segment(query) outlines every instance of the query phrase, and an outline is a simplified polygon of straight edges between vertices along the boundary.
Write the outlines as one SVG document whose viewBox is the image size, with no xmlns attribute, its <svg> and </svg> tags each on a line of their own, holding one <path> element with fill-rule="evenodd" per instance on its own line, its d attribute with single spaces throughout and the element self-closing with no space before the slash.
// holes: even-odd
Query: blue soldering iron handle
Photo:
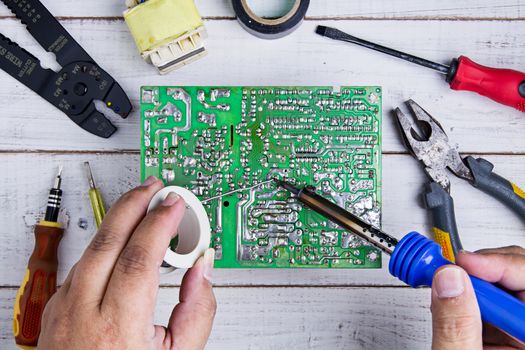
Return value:
<svg viewBox="0 0 525 350">
<path fill-rule="evenodd" d="M 439 267 L 452 263 L 444 258 L 441 253 L 441 246 L 417 232 L 411 232 L 404 237 L 395 248 L 389 264 L 390 273 L 412 287 L 431 286 L 434 273 Z M 519 340 L 525 342 L 525 303 L 490 283 L 475 277 L 470 276 L 477 299 L 483 321 L 491 324 Z"/>
</svg>

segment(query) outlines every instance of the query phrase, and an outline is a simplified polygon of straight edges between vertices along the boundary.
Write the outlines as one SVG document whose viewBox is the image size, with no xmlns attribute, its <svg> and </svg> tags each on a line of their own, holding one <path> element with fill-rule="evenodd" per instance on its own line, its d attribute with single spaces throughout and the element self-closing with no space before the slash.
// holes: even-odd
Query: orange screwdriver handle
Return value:
<svg viewBox="0 0 525 350">
<path fill-rule="evenodd" d="M 35 226 L 35 248 L 29 260 L 25 276 L 17 295 L 14 310 L 13 328 L 16 344 L 25 347 L 36 347 L 40 331 L 42 314 L 46 304 L 56 290 L 56 278 L 58 261 L 57 256 L 57 249 L 63 234 L 63 230 L 57 223 L 51 222 L 42 222 Z"/>
<path fill-rule="evenodd" d="M 502 104 L 510 106 L 519 110 L 525 113 L 525 73 L 509 69 L 502 69 L 486 67 L 476 63 L 465 56 L 461 56 L 458 58 L 456 71 L 450 83 L 450 87 L 455 90 L 466 90 L 476 92 L 493 100 Z"/>
</svg>

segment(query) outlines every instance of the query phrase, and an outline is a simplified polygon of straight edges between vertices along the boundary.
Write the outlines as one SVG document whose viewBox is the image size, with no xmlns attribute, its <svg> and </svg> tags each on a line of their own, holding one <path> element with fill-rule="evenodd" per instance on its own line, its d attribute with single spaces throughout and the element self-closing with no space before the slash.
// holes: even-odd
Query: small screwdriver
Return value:
<svg viewBox="0 0 525 350">
<path fill-rule="evenodd" d="M 285 181 L 274 179 L 278 185 L 295 195 L 299 201 L 318 213 L 357 235 L 391 256 L 389 264 L 389 272 L 412 287 L 431 286 L 434 273 L 440 267 L 451 263 L 442 256 L 441 247 L 436 243 L 416 232 L 410 232 L 399 241 L 393 237 L 367 223 L 339 206 L 315 193 L 315 188 L 308 186 L 301 189 Z M 525 341 L 525 303 L 492 284 L 475 277 L 470 276 L 483 320 L 521 341 Z"/>
<path fill-rule="evenodd" d="M 452 60 L 450 66 L 437 63 L 389 48 L 358 38 L 334 28 L 323 26 L 318 26 L 316 30 L 317 34 L 336 40 L 352 43 L 396 57 L 434 70 L 446 75 L 446 80 L 450 85 L 453 90 L 463 90 L 475 92 L 491 99 L 501 104 L 513 107 L 525 113 L 525 73 L 508 69 L 502 69 L 487 67 L 476 63 L 467 57 L 463 56 Z"/>
<path fill-rule="evenodd" d="M 14 308 L 13 328 L 16 344 L 22 348 L 36 347 L 40 331 L 41 317 L 46 304 L 56 290 L 56 278 L 58 262 L 57 255 L 58 246 L 63 234 L 63 229 L 58 222 L 62 193 L 61 186 L 62 176 L 61 178 L 62 168 L 60 166 L 53 187 L 49 193 L 47 206 L 44 219 L 39 222 L 34 228 L 35 240 L 35 246 L 28 263 L 26 273 L 16 296 Z"/>
<path fill-rule="evenodd" d="M 105 210 L 101 195 L 95 183 L 90 166 L 89 162 L 84 162 L 85 167 L 90 189 L 89 190 L 89 196 L 97 228 L 99 228 L 105 215 Z"/>
</svg>

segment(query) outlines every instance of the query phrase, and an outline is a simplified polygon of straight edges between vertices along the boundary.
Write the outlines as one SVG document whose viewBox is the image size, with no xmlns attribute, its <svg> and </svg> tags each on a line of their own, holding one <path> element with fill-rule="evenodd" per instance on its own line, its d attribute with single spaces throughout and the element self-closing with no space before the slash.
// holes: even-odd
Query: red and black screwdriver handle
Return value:
<svg viewBox="0 0 525 350">
<path fill-rule="evenodd" d="M 454 262 L 456 254 L 462 249 L 462 247 L 456 223 L 453 198 L 438 183 L 431 182 L 426 193 L 424 195 L 424 200 L 427 208 L 431 211 L 433 222 L 433 230 L 436 242 L 440 244 L 442 248 L 444 257 L 450 261 Z M 474 179 L 471 184 L 475 187 L 495 198 L 517 213 L 519 217 L 525 220 L 525 192 L 513 183 L 493 172 L 494 165 L 483 158 L 474 158 L 470 156 L 464 158 L 464 161 L 470 169 Z"/>
<path fill-rule="evenodd" d="M 513 107 L 525 113 L 525 73 L 509 69 L 502 69 L 487 67 L 479 64 L 464 56 L 461 56 L 457 59 L 453 60 L 447 78 L 451 88 L 455 90 L 463 90 L 472 91 L 489 98 L 499 103 Z"/>
</svg>

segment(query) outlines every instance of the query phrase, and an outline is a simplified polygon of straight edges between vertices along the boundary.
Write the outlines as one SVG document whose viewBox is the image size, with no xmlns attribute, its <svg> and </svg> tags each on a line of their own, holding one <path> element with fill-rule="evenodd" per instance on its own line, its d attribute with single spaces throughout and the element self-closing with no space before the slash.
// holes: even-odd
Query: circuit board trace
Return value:
<svg viewBox="0 0 525 350">
<path fill-rule="evenodd" d="M 142 126 L 141 169 L 142 180 L 151 175 L 162 178 L 166 184 L 186 187 L 202 200 L 208 213 L 212 228 L 211 246 L 216 249 L 216 267 L 315 267 L 340 268 L 381 267 L 381 254 L 365 242 L 303 206 L 273 182 L 272 178 L 293 180 L 298 185 L 314 185 L 318 192 L 375 225 L 380 227 L 381 188 L 381 89 L 377 87 L 343 87 L 338 91 L 324 87 L 171 87 L 147 86 L 141 88 L 141 122 Z"/>
</svg>

